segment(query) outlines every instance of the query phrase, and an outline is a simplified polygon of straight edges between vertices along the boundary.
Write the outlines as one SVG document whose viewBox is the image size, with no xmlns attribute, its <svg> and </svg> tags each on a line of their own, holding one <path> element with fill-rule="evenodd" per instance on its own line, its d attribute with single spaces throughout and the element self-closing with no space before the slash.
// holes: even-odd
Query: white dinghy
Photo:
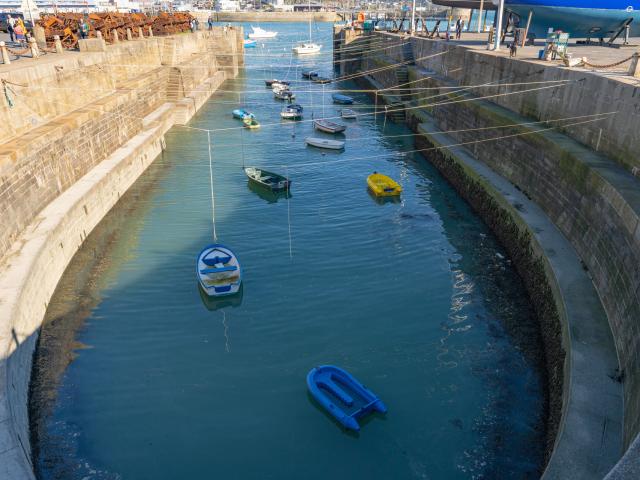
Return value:
<svg viewBox="0 0 640 480">
<path fill-rule="evenodd" d="M 315 137 L 306 137 L 305 142 L 307 145 L 319 148 L 334 150 L 340 150 L 344 149 L 345 145 L 345 141 L 332 140 L 323 138 Z"/>
</svg>

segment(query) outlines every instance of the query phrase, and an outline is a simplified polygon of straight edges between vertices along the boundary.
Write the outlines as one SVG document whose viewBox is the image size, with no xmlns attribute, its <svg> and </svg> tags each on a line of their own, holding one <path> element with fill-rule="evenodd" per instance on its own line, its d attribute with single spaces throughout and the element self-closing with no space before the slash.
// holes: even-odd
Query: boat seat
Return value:
<svg viewBox="0 0 640 480">
<path fill-rule="evenodd" d="M 218 255 L 211 257 L 209 257 L 205 255 L 205 256 L 202 260 L 205 264 L 209 266 L 213 266 L 217 264 L 224 264 L 228 263 L 231 259 L 231 256 L 225 255 L 227 256 L 218 256 Z M 213 253 L 214 252 L 209 252 L 209 254 Z"/>
<path fill-rule="evenodd" d="M 333 379 L 327 378 L 323 378 L 318 381 L 318 385 L 324 388 L 337 397 L 345 404 L 348 406 L 352 406 L 354 402 L 353 398 L 346 393 L 342 388 L 333 381 Z"/>
<path fill-rule="evenodd" d="M 201 269 L 200 272 L 202 274 L 210 274 L 227 272 L 236 271 L 238 267 L 234 266 L 227 266 L 229 267 L 209 268 L 205 269 Z"/>
</svg>

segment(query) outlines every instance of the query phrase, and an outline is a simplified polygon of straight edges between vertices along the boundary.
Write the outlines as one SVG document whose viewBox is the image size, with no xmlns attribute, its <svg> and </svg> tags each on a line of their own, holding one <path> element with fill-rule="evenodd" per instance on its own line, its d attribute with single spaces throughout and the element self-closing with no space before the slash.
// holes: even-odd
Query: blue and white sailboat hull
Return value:
<svg viewBox="0 0 640 480">
<path fill-rule="evenodd" d="M 517 14 L 521 19 L 521 26 L 523 28 L 530 11 L 533 11 L 532 23 L 529 31 L 539 37 L 546 37 L 548 29 L 560 30 L 570 33 L 573 38 L 597 37 L 605 37 L 618 31 L 627 19 L 633 19 L 630 25 L 630 36 L 640 36 L 640 1 L 634 0 L 505 0 L 505 9 Z M 498 0 L 492 2 L 498 5 Z"/>
</svg>

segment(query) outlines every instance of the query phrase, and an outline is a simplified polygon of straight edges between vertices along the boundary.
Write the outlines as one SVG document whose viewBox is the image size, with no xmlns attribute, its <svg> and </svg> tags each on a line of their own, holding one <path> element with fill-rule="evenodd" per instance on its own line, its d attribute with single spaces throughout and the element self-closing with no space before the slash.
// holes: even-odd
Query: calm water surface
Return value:
<svg viewBox="0 0 640 480">
<path fill-rule="evenodd" d="M 227 81 L 189 126 L 212 129 L 217 232 L 220 240 L 235 249 L 245 269 L 243 296 L 233 302 L 203 303 L 194 274 L 195 256 L 213 237 L 206 134 L 176 127 L 167 136 L 167 149 L 93 233 L 68 269 L 50 306 L 37 362 L 31 406 L 37 469 L 41 479 L 198 479 L 202 478 L 277 479 L 401 479 L 536 478 L 541 466 L 545 397 L 533 314 L 518 276 L 486 227 L 431 166 L 413 153 L 408 129 L 368 116 L 348 123 L 344 154 L 306 149 L 302 139 L 313 131 L 309 123 L 281 123 L 278 116 L 282 104 L 272 98 L 261 79 L 273 76 L 299 80 L 301 69 L 309 66 L 331 75 L 330 24 L 314 27 L 314 36 L 325 45 L 323 54 L 301 60 L 290 56 L 290 42 L 304 38 L 306 25 L 272 24 L 280 33 L 277 40 L 247 52 L 246 66 L 238 79 Z M 329 363 L 346 367 L 384 400 L 390 413 L 366 420 L 359 435 L 346 433 L 310 400 L 304 378 L 311 367 Z M 272 198 L 250 188 L 240 166 L 243 162 L 287 173 L 293 179 L 292 198 Z M 329 96 L 336 83 L 324 87 L 301 82 L 294 85 L 307 118 L 338 114 Z M 404 188 L 401 203 L 378 203 L 367 193 L 365 179 L 375 169 L 400 180 Z M 264 126 L 258 131 L 240 130 L 230 111 L 240 103 L 253 111 Z M 372 112 L 371 103 L 363 93 L 354 92 L 360 113 Z M 355 85 L 344 81 L 338 88 L 355 89 Z"/>
</svg>

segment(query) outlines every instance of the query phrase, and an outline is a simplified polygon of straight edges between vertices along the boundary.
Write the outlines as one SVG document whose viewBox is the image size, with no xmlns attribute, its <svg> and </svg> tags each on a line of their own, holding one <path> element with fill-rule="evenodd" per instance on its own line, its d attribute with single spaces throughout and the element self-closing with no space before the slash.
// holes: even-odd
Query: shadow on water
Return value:
<svg viewBox="0 0 640 480">
<path fill-rule="evenodd" d="M 269 203 L 276 203 L 280 200 L 285 199 L 289 199 L 293 197 L 291 191 L 274 192 L 264 187 L 255 184 L 254 182 L 248 181 L 247 184 L 248 189 L 254 193 L 261 198 Z"/>
<path fill-rule="evenodd" d="M 213 297 L 206 294 L 200 284 L 197 282 L 197 288 L 203 304 L 207 310 L 212 311 L 220 310 L 228 307 L 233 308 L 240 307 L 242 304 L 244 292 L 244 283 L 242 283 L 239 290 L 236 294 L 222 297 Z"/>
</svg>

